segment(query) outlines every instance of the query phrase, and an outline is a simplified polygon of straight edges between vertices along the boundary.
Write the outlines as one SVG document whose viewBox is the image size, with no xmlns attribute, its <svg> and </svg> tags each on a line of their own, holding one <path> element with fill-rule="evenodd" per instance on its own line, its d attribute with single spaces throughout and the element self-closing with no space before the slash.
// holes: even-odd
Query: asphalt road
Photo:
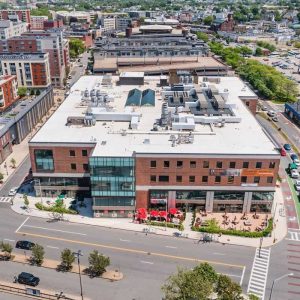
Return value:
<svg viewBox="0 0 300 300">
<path fill-rule="evenodd" d="M 84 52 L 82 55 L 82 58 L 80 58 L 80 62 L 79 63 L 77 62 L 73 63 L 75 64 L 70 73 L 70 75 L 73 77 L 68 81 L 71 87 L 72 86 L 73 86 L 82 75 L 85 74 L 85 70 L 87 66 L 89 54 L 88 52 Z M 78 65 L 82 64 L 83 66 L 81 67 Z"/>
<path fill-rule="evenodd" d="M 15 187 L 19 187 L 24 180 L 28 173 L 31 166 L 29 155 L 23 161 L 13 175 L 9 177 L 9 178 L 2 186 L 0 192 L 0 197 L 4 196 L 8 196 L 8 194 L 11 188 Z"/>
<path fill-rule="evenodd" d="M 85 277 L 84 284 L 87 296 L 93 299 L 161 299 L 162 295 L 160 288 L 162 284 L 170 274 L 175 273 L 178 267 L 192 268 L 201 261 L 208 261 L 215 267 L 217 271 L 228 275 L 237 282 L 241 283 L 246 292 L 254 254 L 254 248 L 224 245 L 216 243 L 203 244 L 187 239 L 159 236 L 126 231 L 82 225 L 65 222 L 54 222 L 45 219 L 31 218 L 16 214 L 8 208 L 1 208 L 0 229 L 0 239 L 13 244 L 20 239 L 26 239 L 40 244 L 44 246 L 47 258 L 59 260 L 60 252 L 65 248 L 69 248 L 75 251 L 79 249 L 83 251 L 82 265 L 88 265 L 88 255 L 94 248 L 111 258 L 111 268 L 118 269 L 126 275 L 122 281 L 113 283 L 98 279 L 90 279 Z M 14 263 L 13 268 L 0 268 L 0 280 L 10 281 L 20 271 L 30 269 L 32 273 L 41 277 L 41 288 L 78 294 L 77 277 L 71 274 L 64 274 L 42 268 L 24 266 Z M 25 255 L 23 250 L 15 249 L 15 251 Z M 103 297 L 99 297 L 99 289 Z M 28 250 L 26 256 L 31 255 Z"/>
</svg>

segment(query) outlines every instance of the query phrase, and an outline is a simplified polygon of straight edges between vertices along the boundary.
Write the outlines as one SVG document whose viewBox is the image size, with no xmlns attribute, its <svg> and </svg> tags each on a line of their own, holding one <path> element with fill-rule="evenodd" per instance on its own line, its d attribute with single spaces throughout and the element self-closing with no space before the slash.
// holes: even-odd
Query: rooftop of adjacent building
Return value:
<svg viewBox="0 0 300 300">
<path fill-rule="evenodd" d="M 92 156 L 131 156 L 135 153 L 198 155 L 204 154 L 209 155 L 277 155 L 279 151 L 275 150 L 275 145 L 271 142 L 253 116 L 242 102 L 240 97 L 256 98 L 255 94 L 239 79 L 235 77 L 226 77 L 220 78 L 220 82 L 215 84 L 215 89 L 222 91 L 228 89 L 228 98 L 226 102 L 239 122 L 221 124 L 220 119 L 212 124 L 196 123 L 193 131 L 185 131 L 159 128 L 153 131 L 154 125 L 161 117 L 163 104 L 161 90 L 158 86 L 160 77 L 145 77 L 144 85 L 122 85 L 118 84 L 119 76 L 84 76 L 71 88 L 70 94 L 58 109 L 29 143 L 36 145 L 40 145 L 44 143 L 65 144 L 96 144 Z M 128 96 L 139 95 L 144 91 L 149 89 L 153 91 L 155 98 L 155 106 L 125 106 Z M 84 97 L 85 90 L 89 94 L 93 89 L 98 90 L 107 95 L 105 106 L 88 107 Z M 90 123 L 93 115 L 100 120 L 86 126 L 79 122 L 87 115 L 91 116 Z M 134 117 L 136 122 L 136 129 L 130 129 Z M 182 117 L 193 118 L 193 114 L 183 113 Z M 131 116 L 131 120 L 124 120 L 124 116 Z M 196 89 L 200 89 L 200 85 L 195 85 Z M 203 78 L 199 78 L 201 85 Z M 71 119 L 76 120 L 73 124 Z"/>
</svg>

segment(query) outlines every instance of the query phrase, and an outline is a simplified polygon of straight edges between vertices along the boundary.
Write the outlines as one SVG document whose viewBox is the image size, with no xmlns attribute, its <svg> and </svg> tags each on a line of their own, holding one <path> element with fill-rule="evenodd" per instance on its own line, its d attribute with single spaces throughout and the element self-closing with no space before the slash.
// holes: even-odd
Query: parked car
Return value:
<svg viewBox="0 0 300 300">
<path fill-rule="evenodd" d="M 299 173 L 296 169 L 292 169 L 291 172 L 291 177 L 297 179 L 299 178 Z"/>
<path fill-rule="evenodd" d="M 300 187 L 300 180 L 295 180 L 295 185 Z"/>
<path fill-rule="evenodd" d="M 283 148 L 281 148 L 280 151 L 281 156 L 286 156 L 286 150 Z"/>
<path fill-rule="evenodd" d="M 16 187 L 12 188 L 9 192 L 8 196 L 15 196 L 17 194 L 18 188 L 19 187 Z"/>
<path fill-rule="evenodd" d="M 269 109 L 265 106 L 262 106 L 261 109 L 263 111 L 267 111 Z"/>
<path fill-rule="evenodd" d="M 283 146 L 285 150 L 290 151 L 291 149 L 291 145 L 289 144 L 284 144 L 284 146 Z"/>
<path fill-rule="evenodd" d="M 274 122 L 278 122 L 278 120 L 277 116 L 273 116 L 275 117 L 272 117 L 272 121 Z"/>
<path fill-rule="evenodd" d="M 24 284 L 32 286 L 37 286 L 39 284 L 40 280 L 40 279 L 32 274 L 25 272 L 23 272 L 19 274 L 17 278 L 17 282 L 21 284 Z"/>
<path fill-rule="evenodd" d="M 292 153 L 293 154 L 290 154 L 291 159 L 294 161 L 294 160 L 299 158 L 298 157 L 296 154 Z"/>
<path fill-rule="evenodd" d="M 16 246 L 16 248 L 27 250 L 31 250 L 35 245 L 33 242 L 27 241 L 17 241 Z"/>
<path fill-rule="evenodd" d="M 271 110 L 267 112 L 267 115 L 271 117 L 274 117 L 276 115 L 275 111 Z"/>
</svg>

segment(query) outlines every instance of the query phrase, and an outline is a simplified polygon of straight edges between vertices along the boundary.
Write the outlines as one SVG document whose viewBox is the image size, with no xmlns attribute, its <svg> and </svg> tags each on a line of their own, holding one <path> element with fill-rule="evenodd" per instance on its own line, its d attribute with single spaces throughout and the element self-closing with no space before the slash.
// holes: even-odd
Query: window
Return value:
<svg viewBox="0 0 300 300">
<path fill-rule="evenodd" d="M 89 170 L 89 165 L 87 164 L 83 164 L 83 167 L 84 171 L 88 172 Z"/>
<path fill-rule="evenodd" d="M 202 182 L 207 183 L 208 181 L 208 176 L 202 176 Z"/>
<path fill-rule="evenodd" d="M 256 168 L 259 169 L 262 167 L 262 162 L 256 162 Z"/>
<path fill-rule="evenodd" d="M 150 161 L 150 167 L 152 168 L 156 168 L 156 161 Z"/>
<path fill-rule="evenodd" d="M 272 184 L 273 182 L 273 177 L 267 177 L 267 183 Z"/>
<path fill-rule="evenodd" d="M 189 176 L 189 181 L 190 183 L 194 183 L 195 181 L 195 176 Z"/>
<path fill-rule="evenodd" d="M 222 168 L 222 161 L 217 161 L 216 164 L 216 168 Z"/>
<path fill-rule="evenodd" d="M 209 168 L 209 161 L 203 161 L 203 168 Z"/>
<path fill-rule="evenodd" d="M 150 181 L 152 182 L 156 182 L 156 175 L 150 175 Z"/>
<path fill-rule="evenodd" d="M 230 168 L 234 169 L 236 166 L 236 162 L 230 162 L 229 164 L 229 168 Z"/>
<path fill-rule="evenodd" d="M 70 150 L 69 152 L 69 156 L 74 157 L 75 157 L 75 150 Z"/>
<path fill-rule="evenodd" d="M 214 199 L 219 200 L 244 200 L 245 193 L 244 192 L 232 191 L 215 191 L 214 194 Z"/>
<path fill-rule="evenodd" d="M 228 176 L 228 184 L 232 184 L 234 181 L 234 176 Z"/>
<path fill-rule="evenodd" d="M 196 168 L 196 161 L 190 161 L 190 168 Z"/>
<path fill-rule="evenodd" d="M 82 152 L 82 156 L 88 156 L 88 151 L 85 149 L 83 149 Z"/>
<path fill-rule="evenodd" d="M 247 176 L 242 176 L 241 179 L 241 183 L 247 183 Z"/>
<path fill-rule="evenodd" d="M 215 176 L 215 183 L 220 183 L 221 181 L 221 176 Z"/>
<path fill-rule="evenodd" d="M 164 175 L 160 175 L 162 176 L 159 176 L 159 182 L 169 182 L 169 176 Z"/>
<path fill-rule="evenodd" d="M 76 170 L 76 164 L 75 163 L 71 163 L 71 170 Z"/>
<path fill-rule="evenodd" d="M 254 183 L 259 183 L 260 181 L 260 177 L 259 176 L 255 176 L 254 179 Z"/>
<path fill-rule="evenodd" d="M 182 182 L 182 176 L 176 176 L 176 182 Z"/>
<path fill-rule="evenodd" d="M 177 161 L 177 168 L 182 168 L 183 166 L 183 161 Z"/>
<path fill-rule="evenodd" d="M 258 200 L 273 201 L 274 199 L 274 192 L 253 192 L 252 195 L 252 200 Z"/>
<path fill-rule="evenodd" d="M 243 162 L 243 168 L 249 168 L 249 162 Z"/>
<path fill-rule="evenodd" d="M 164 168 L 169 168 L 170 166 L 170 162 L 168 161 L 164 161 Z"/>
<path fill-rule="evenodd" d="M 40 150 L 34 150 L 35 162 L 37 171 L 54 171 L 54 165 L 53 152 L 52 150 L 48 150 L 42 149 Z"/>
<path fill-rule="evenodd" d="M 276 164 L 275 162 L 270 162 L 269 164 L 269 168 L 272 169 L 274 169 Z"/>
</svg>

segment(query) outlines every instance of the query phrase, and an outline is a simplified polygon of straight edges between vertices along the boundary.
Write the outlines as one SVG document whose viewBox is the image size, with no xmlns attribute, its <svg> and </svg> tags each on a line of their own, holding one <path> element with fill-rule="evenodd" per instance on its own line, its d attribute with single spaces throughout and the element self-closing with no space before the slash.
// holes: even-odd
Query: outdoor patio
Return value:
<svg viewBox="0 0 300 300">
<path fill-rule="evenodd" d="M 197 212 L 196 214 L 194 226 L 197 227 L 205 227 L 209 225 L 209 220 L 215 219 L 218 225 L 221 229 L 230 230 L 237 230 L 249 232 L 258 232 L 262 231 L 266 228 L 268 224 L 268 220 L 271 218 L 271 214 L 245 213 L 225 213 L 227 212 L 219 213 L 215 213 Z"/>
</svg>

